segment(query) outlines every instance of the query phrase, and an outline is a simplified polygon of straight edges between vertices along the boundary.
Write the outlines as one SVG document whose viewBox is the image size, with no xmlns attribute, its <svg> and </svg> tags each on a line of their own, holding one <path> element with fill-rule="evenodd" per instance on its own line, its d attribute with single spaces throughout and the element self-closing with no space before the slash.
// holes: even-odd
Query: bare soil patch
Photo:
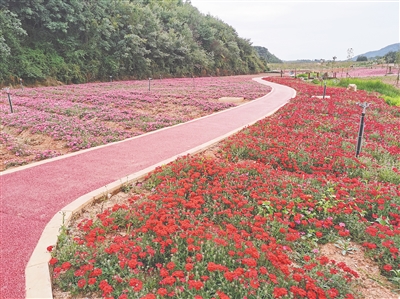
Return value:
<svg viewBox="0 0 400 299">
<path fill-rule="evenodd" d="M 395 289 L 395 288 L 385 277 L 380 274 L 379 268 L 376 263 L 366 256 L 365 252 L 362 247 L 354 243 L 350 243 L 350 247 L 358 249 L 349 254 L 343 255 L 340 248 L 338 248 L 331 242 L 320 247 L 320 253 L 328 258 L 337 262 L 343 262 L 353 270 L 359 274 L 358 285 L 357 283 L 356 291 L 360 293 L 360 298 L 369 299 L 397 299 L 400 297 L 391 291 Z"/>
</svg>

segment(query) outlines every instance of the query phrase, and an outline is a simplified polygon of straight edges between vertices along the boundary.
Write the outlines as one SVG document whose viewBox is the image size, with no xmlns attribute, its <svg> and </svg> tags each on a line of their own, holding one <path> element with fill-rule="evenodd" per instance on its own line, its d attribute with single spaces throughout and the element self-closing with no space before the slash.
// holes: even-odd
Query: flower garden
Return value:
<svg viewBox="0 0 400 299">
<path fill-rule="evenodd" d="M 246 100 L 252 100 L 268 93 L 270 89 L 252 81 L 250 76 L 175 79 L 157 79 L 149 81 L 131 81 L 87 84 L 36 88 L 14 89 L 10 91 L 14 113 L 10 113 L 7 92 L 1 92 L 0 118 L 2 125 L 0 140 L 2 147 L 2 164 L 0 170 L 72 152 L 129 138 L 151 131 L 183 122 L 234 106 L 236 104 L 219 102 L 220 97 L 242 97 Z"/>
<path fill-rule="evenodd" d="M 293 87 L 297 90 L 297 96 L 275 114 L 245 129 L 221 143 L 212 155 L 186 156 L 155 170 L 141 183 L 125 186 L 130 195 L 128 200 L 105 209 L 62 230 L 56 248 L 49 247 L 53 257 L 50 261 L 54 287 L 78 295 L 93 298 L 241 298 L 362 298 L 356 289 L 360 273 L 346 264 L 329 258 L 319 252 L 322 244 L 331 243 L 340 246 L 344 255 L 353 248 L 346 246 L 350 241 L 363 249 L 368 257 L 378 265 L 381 272 L 391 283 L 392 290 L 400 289 L 400 129 L 400 107 L 389 107 L 381 98 L 363 91 L 352 92 L 342 88 L 328 88 L 330 98 L 320 99 L 312 96 L 321 94 L 321 87 L 290 78 L 268 78 L 272 81 Z M 357 102 L 370 102 L 366 117 L 365 138 L 361 155 L 355 159 L 355 147 L 361 110 Z"/>
<path fill-rule="evenodd" d="M 390 74 L 389 72 L 389 68 L 387 67 L 358 67 L 354 68 L 346 69 L 347 70 L 342 69 L 337 72 L 337 77 L 339 78 L 354 77 L 358 78 L 367 77 L 374 77 L 378 76 L 397 75 L 398 71 L 398 68 L 392 67 L 394 68 L 390 68 Z"/>
</svg>

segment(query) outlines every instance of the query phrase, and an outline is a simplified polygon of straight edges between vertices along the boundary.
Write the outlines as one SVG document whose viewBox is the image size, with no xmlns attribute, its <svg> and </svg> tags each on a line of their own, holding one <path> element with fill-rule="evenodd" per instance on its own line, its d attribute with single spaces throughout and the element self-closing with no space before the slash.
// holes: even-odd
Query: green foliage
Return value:
<svg viewBox="0 0 400 299">
<path fill-rule="evenodd" d="M 347 79 L 342 79 L 338 81 L 336 80 L 330 80 L 326 83 L 331 86 L 335 86 L 346 87 L 350 84 L 356 84 L 358 89 L 363 90 L 370 92 L 378 92 L 382 95 L 385 100 L 389 105 L 398 106 L 400 105 L 400 90 L 389 84 L 386 84 L 379 80 L 369 79 L 349 78 L 345 78 Z"/>
<path fill-rule="evenodd" d="M 397 56 L 399 52 L 392 51 L 388 53 L 384 56 L 384 59 L 387 64 L 388 63 L 393 63 L 397 62 Z"/>
<path fill-rule="evenodd" d="M 0 3 L 0 78 L 3 84 L 13 83 L 18 75 L 28 82 L 35 82 L 51 78 L 67 83 L 76 83 L 107 79 L 112 75 L 115 79 L 134 78 L 146 78 L 150 76 L 186 76 L 225 75 L 257 73 L 267 69 L 266 61 L 259 57 L 251 45 L 250 41 L 239 37 L 234 29 L 220 20 L 209 15 L 203 15 L 189 3 L 180 0 L 162 1 L 117 1 L 113 0 L 83 1 L 71 1 L 53 0 L 49 1 L 5 0 Z"/>
<path fill-rule="evenodd" d="M 360 62 L 361 61 L 368 61 L 368 58 L 366 56 L 362 55 L 361 55 L 359 56 L 358 56 L 356 61 Z"/>
<path fill-rule="evenodd" d="M 15 75 L 15 54 L 21 54 L 21 42 L 23 38 L 26 34 L 26 31 L 22 27 L 22 25 L 16 14 L 6 9 L 4 9 L 0 5 L 0 85 L 2 81 L 7 81 L 9 77 Z"/>
<path fill-rule="evenodd" d="M 254 48 L 257 52 L 260 57 L 265 59 L 268 63 L 282 63 L 284 62 L 273 54 L 269 52 L 267 48 L 259 46 L 254 46 Z"/>
</svg>

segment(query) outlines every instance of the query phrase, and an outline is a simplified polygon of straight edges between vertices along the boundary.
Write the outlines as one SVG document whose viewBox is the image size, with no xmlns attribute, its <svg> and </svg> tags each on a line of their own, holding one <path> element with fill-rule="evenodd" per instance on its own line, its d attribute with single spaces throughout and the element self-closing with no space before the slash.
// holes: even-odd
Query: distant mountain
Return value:
<svg viewBox="0 0 400 299">
<path fill-rule="evenodd" d="M 386 55 L 387 53 L 392 52 L 396 52 L 400 50 L 400 43 L 394 43 L 396 44 L 389 45 L 379 50 L 367 52 L 368 53 L 361 54 L 354 57 L 353 56 L 353 61 L 356 61 L 358 56 L 366 56 L 367 58 L 382 57 Z"/>
<path fill-rule="evenodd" d="M 259 55 L 260 57 L 265 59 L 267 62 L 268 63 L 283 63 L 283 61 L 268 51 L 268 49 L 264 47 L 258 46 L 253 46 L 253 47 Z"/>
</svg>

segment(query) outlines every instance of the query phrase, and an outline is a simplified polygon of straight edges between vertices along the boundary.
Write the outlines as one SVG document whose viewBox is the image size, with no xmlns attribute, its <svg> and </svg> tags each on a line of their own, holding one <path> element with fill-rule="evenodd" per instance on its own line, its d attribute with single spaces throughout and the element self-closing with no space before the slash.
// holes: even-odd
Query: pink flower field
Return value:
<svg viewBox="0 0 400 299">
<path fill-rule="evenodd" d="M 252 100 L 268 93 L 270 88 L 253 82 L 250 76 L 239 76 L 235 77 L 219 77 L 180 79 L 156 79 L 149 81 L 133 81 L 71 85 L 55 87 L 28 88 L 11 90 L 14 113 L 10 113 L 10 109 L 6 92 L 1 92 L 0 116 L 2 127 L 0 135 L 1 153 L 1 161 L 0 170 L 72 152 L 122 140 L 165 127 L 177 124 L 231 107 L 237 104 L 219 102 L 220 97 L 242 97 L 246 100 Z"/>
<path fill-rule="evenodd" d="M 398 69 L 393 67 L 391 70 L 393 72 L 389 73 L 388 74 L 389 70 L 387 67 L 372 67 L 368 68 L 364 67 L 356 67 L 358 68 L 353 68 L 337 70 L 336 74 L 337 78 L 344 78 L 349 77 L 356 78 L 373 77 L 377 77 L 391 75 L 397 75 Z"/>
</svg>

